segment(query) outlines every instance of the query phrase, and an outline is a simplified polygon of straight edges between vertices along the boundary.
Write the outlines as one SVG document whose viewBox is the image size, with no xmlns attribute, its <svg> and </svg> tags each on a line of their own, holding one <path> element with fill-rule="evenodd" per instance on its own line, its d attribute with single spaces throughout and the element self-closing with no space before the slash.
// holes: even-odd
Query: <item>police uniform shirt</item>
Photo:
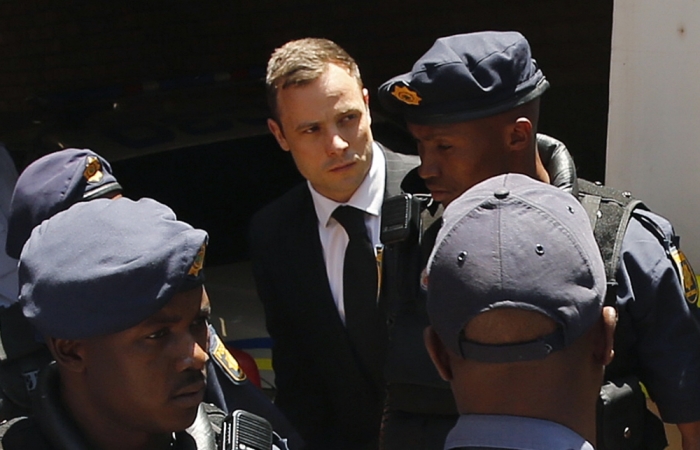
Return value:
<svg viewBox="0 0 700 450">
<path fill-rule="evenodd" d="M 386 181 L 386 167 L 384 154 L 376 143 L 372 143 L 373 151 L 370 169 L 366 177 L 347 203 L 339 203 L 325 197 L 316 191 L 307 180 L 312 197 L 318 221 L 318 227 L 320 239 L 322 245 L 327 275 L 332 294 L 341 319 L 345 324 L 345 312 L 343 294 L 343 275 L 344 255 L 349 239 L 345 230 L 331 215 L 336 208 L 341 205 L 349 205 L 366 212 L 365 223 L 368 229 L 370 240 L 375 247 L 380 243 L 380 214 L 383 201 Z"/>
<path fill-rule="evenodd" d="M 633 214 L 622 243 L 620 266 L 616 278 L 619 284 L 617 291 L 617 305 L 620 312 L 615 345 L 635 348 L 631 351 L 618 349 L 616 355 L 633 353 L 637 355 L 639 368 L 635 371 L 647 388 L 652 398 L 657 404 L 663 420 L 670 423 L 680 423 L 700 420 L 700 312 L 695 274 L 682 256 L 674 255 L 673 228 L 667 220 L 651 212 L 637 209 Z"/>
<path fill-rule="evenodd" d="M 538 450 L 562 449 L 579 450 L 594 450 L 593 446 L 581 436 L 569 428 L 554 422 L 540 419 L 503 415 L 481 415 L 474 414 L 460 416 L 457 423 L 447 436 L 444 449 L 480 448 Z"/>
</svg>

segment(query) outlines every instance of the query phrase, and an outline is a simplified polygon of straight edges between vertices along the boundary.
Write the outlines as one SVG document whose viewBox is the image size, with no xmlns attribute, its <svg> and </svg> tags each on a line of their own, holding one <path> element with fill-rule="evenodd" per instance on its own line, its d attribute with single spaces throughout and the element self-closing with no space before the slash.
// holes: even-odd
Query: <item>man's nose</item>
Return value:
<svg viewBox="0 0 700 450">
<path fill-rule="evenodd" d="M 183 371 L 188 369 L 203 370 L 209 358 L 207 351 L 205 349 L 206 345 L 199 343 L 195 337 L 190 335 L 189 338 L 186 338 L 184 344 L 184 351 L 182 355 L 178 360 L 178 371 Z"/>
<path fill-rule="evenodd" d="M 438 163 L 435 158 L 430 157 L 426 152 L 422 152 L 421 157 L 421 163 L 418 169 L 418 174 L 421 178 L 425 180 L 437 177 L 440 173 L 440 167 Z"/>
<path fill-rule="evenodd" d="M 333 129 L 330 133 L 328 145 L 327 150 L 329 154 L 338 154 L 342 153 L 349 147 L 349 143 L 343 137 L 337 129 Z"/>
</svg>

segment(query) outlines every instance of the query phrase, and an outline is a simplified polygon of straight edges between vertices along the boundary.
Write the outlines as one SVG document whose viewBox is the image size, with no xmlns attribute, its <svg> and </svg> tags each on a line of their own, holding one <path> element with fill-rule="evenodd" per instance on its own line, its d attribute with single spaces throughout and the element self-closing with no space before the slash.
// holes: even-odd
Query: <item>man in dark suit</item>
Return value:
<svg viewBox="0 0 700 450">
<path fill-rule="evenodd" d="M 326 39 L 302 39 L 289 42 L 274 52 L 268 63 L 266 85 L 272 115 L 267 124 L 283 150 L 290 152 L 298 169 L 307 181 L 297 186 L 256 214 L 251 224 L 251 256 L 259 295 L 265 307 L 268 330 L 273 340 L 273 361 L 277 390 L 276 402 L 307 442 L 309 448 L 358 449 L 377 449 L 385 387 L 382 376 L 386 335 L 380 295 L 382 249 L 379 238 L 380 214 L 384 197 L 398 193 L 402 175 L 418 164 L 417 157 L 395 154 L 373 140 L 367 90 L 363 87 L 357 64 L 341 47 Z M 351 227 L 350 215 L 363 226 Z M 369 253 L 365 259 L 360 259 L 361 247 Z"/>
</svg>

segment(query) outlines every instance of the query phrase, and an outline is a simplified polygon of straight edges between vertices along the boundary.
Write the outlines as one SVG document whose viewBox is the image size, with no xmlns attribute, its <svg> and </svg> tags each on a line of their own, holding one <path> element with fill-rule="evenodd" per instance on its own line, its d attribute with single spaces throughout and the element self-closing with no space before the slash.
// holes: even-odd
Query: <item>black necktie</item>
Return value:
<svg viewBox="0 0 700 450">
<path fill-rule="evenodd" d="M 384 331 L 385 322 L 378 305 L 377 290 L 378 276 L 377 263 L 373 246 L 368 236 L 364 218 L 364 212 L 350 206 L 338 206 L 332 215 L 344 228 L 349 237 L 348 245 L 345 252 L 343 276 L 343 288 L 346 329 L 360 357 L 371 373 L 372 377 L 381 379 L 382 363 L 385 335 Z"/>
</svg>

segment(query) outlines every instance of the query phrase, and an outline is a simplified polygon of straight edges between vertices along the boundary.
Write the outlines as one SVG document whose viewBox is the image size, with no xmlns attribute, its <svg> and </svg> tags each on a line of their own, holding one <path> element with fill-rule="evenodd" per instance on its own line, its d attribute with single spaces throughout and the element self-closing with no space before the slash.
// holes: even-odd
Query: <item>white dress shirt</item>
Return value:
<svg viewBox="0 0 700 450">
<path fill-rule="evenodd" d="M 331 215 L 336 208 L 341 205 L 349 205 L 366 212 L 365 221 L 369 234 L 370 239 L 376 249 L 380 242 L 380 215 L 383 202 L 386 180 L 386 170 L 385 157 L 377 144 L 373 143 L 372 162 L 368 174 L 347 203 L 338 203 L 320 194 L 308 183 L 318 219 L 319 234 L 322 246 L 327 274 L 332 294 L 341 319 L 345 324 L 345 313 L 343 293 L 343 271 L 345 250 L 350 239 L 344 229 Z"/>
</svg>

